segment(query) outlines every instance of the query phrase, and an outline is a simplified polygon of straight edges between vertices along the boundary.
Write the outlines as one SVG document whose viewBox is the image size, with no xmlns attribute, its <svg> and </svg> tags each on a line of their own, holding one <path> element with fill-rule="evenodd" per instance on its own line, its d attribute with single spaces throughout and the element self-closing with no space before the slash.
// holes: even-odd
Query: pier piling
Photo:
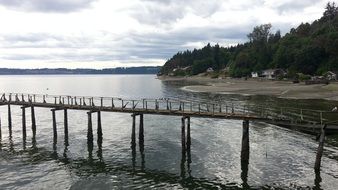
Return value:
<svg viewBox="0 0 338 190">
<path fill-rule="evenodd" d="M 319 140 L 319 145 L 317 151 L 315 164 L 314 168 L 316 172 L 320 171 L 321 164 L 321 160 L 323 152 L 324 147 L 325 135 L 325 130 L 327 126 L 328 125 L 324 125 L 322 129 L 321 128 L 321 132 Z"/>
<path fill-rule="evenodd" d="M 187 151 L 190 152 L 191 142 L 190 127 L 190 117 L 185 118 L 187 119 L 187 139 L 186 143 Z"/>
<path fill-rule="evenodd" d="M 186 152 L 186 148 L 185 133 L 185 117 L 182 117 L 181 120 L 182 125 L 181 126 L 181 139 L 182 153 L 185 153 Z"/>
<path fill-rule="evenodd" d="M 139 129 L 139 146 L 141 153 L 144 149 L 144 128 L 143 119 L 144 121 L 143 116 L 143 114 L 140 114 L 140 118 Z"/>
<path fill-rule="evenodd" d="M 34 139 L 36 135 L 36 124 L 35 115 L 35 111 L 34 106 L 31 106 L 31 117 L 32 129 L 32 133 Z"/>
<path fill-rule="evenodd" d="M 53 140 L 55 144 L 57 140 L 57 127 L 56 120 L 55 109 L 50 110 L 52 111 L 52 115 L 53 129 Z"/>
<path fill-rule="evenodd" d="M 248 120 L 244 120 L 243 122 L 243 126 L 242 141 L 241 158 L 242 161 L 248 161 L 249 159 L 249 122 Z"/>
<path fill-rule="evenodd" d="M 68 145 L 68 110 L 66 109 L 64 109 L 64 129 L 65 141 L 65 145 Z"/>
<path fill-rule="evenodd" d="M 27 107 L 21 107 L 22 111 L 22 131 L 23 139 L 27 138 L 26 137 L 26 119 L 25 108 Z"/>
<path fill-rule="evenodd" d="M 12 123 L 11 110 L 11 106 L 12 105 L 8 104 L 8 121 L 9 135 L 11 138 L 12 134 Z"/>
<path fill-rule="evenodd" d="M 0 141 L 2 139 L 2 135 L 1 126 L 1 115 L 0 117 Z"/>
<path fill-rule="evenodd" d="M 102 144 L 102 140 L 103 136 L 102 138 L 103 134 L 102 132 L 101 117 L 101 113 L 99 110 L 97 113 L 97 132 L 98 140 L 97 138 L 98 144 Z"/>
<path fill-rule="evenodd" d="M 88 125 L 87 136 L 87 140 L 88 142 L 92 142 L 93 140 L 93 136 L 92 121 L 92 112 L 87 112 L 88 118 Z"/>
<path fill-rule="evenodd" d="M 136 145 L 136 134 L 135 127 L 136 123 L 135 118 L 136 120 L 136 114 L 132 114 L 132 128 L 131 141 L 131 145 L 132 149 L 135 149 Z"/>
</svg>

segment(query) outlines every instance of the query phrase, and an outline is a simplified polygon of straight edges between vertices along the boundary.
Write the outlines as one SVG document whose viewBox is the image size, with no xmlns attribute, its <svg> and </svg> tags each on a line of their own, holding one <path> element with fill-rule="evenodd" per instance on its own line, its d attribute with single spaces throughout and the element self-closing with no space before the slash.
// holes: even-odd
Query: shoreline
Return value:
<svg viewBox="0 0 338 190">
<path fill-rule="evenodd" d="M 203 77 L 198 76 L 188 77 L 170 77 L 167 76 L 163 77 L 158 77 L 159 80 L 166 81 L 183 81 L 195 82 L 199 84 L 185 86 L 180 89 L 192 92 L 203 92 L 221 94 L 237 94 L 246 96 L 259 95 L 276 96 L 274 97 L 289 99 L 320 99 L 332 101 L 338 101 L 338 82 L 332 82 L 328 85 L 323 84 L 305 85 L 303 82 L 295 84 L 290 81 L 286 81 L 268 80 L 264 79 L 262 80 L 250 79 L 246 80 L 240 79 L 214 79 Z"/>
</svg>

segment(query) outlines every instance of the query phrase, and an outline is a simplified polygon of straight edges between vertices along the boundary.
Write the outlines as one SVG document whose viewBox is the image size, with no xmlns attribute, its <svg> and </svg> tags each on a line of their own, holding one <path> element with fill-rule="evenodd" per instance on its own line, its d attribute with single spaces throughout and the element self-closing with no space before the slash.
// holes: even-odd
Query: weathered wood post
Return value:
<svg viewBox="0 0 338 190">
<path fill-rule="evenodd" d="M 324 147 L 325 134 L 325 130 L 327 126 L 326 124 L 322 127 L 319 141 L 319 145 L 317 151 L 315 164 L 314 168 L 316 172 L 319 171 L 320 171 L 321 161 L 322 156 Z"/>
<path fill-rule="evenodd" d="M 134 113 L 130 116 L 132 116 L 132 128 L 131 141 L 132 157 L 132 167 L 133 171 L 135 170 L 136 162 L 136 136 L 135 131 L 136 133 L 135 129 L 136 131 L 135 127 L 136 123 L 136 114 Z"/>
<path fill-rule="evenodd" d="M 9 103 L 8 105 L 8 121 L 9 135 L 12 136 L 12 122 L 11 111 L 11 107 Z"/>
<path fill-rule="evenodd" d="M 65 142 L 64 142 L 67 147 L 69 145 L 68 138 L 68 113 L 67 109 L 64 109 L 64 134 Z"/>
<path fill-rule="evenodd" d="M 182 150 L 182 154 L 185 154 L 186 150 L 186 146 L 185 135 L 185 117 L 182 117 L 181 120 L 182 125 L 181 128 L 181 142 Z"/>
<path fill-rule="evenodd" d="M 102 144 L 102 140 L 103 136 L 102 138 L 103 135 L 102 131 L 101 118 L 101 113 L 99 110 L 97 113 L 97 134 L 98 138 L 97 140 L 98 144 Z"/>
<path fill-rule="evenodd" d="M 244 120 L 243 123 L 243 128 L 242 141 L 241 160 L 241 178 L 243 183 L 242 186 L 246 189 L 249 187 L 247 181 L 248 177 L 248 173 L 249 155 L 249 122 L 248 120 Z"/>
<path fill-rule="evenodd" d="M 144 122 L 143 115 L 144 114 L 140 114 L 140 118 L 139 129 L 139 146 L 141 153 L 144 149 L 144 125 L 143 120 Z"/>
<path fill-rule="evenodd" d="M 2 139 L 2 135 L 1 126 L 1 116 L 0 118 L 0 141 Z"/>
<path fill-rule="evenodd" d="M 22 129 L 23 139 L 27 138 L 26 137 L 26 119 L 25 108 L 27 108 L 23 106 L 22 108 L 21 106 L 22 112 Z"/>
<path fill-rule="evenodd" d="M 191 142 L 190 127 L 190 117 L 187 117 L 187 139 L 186 143 L 187 151 L 190 152 Z"/>
<path fill-rule="evenodd" d="M 249 159 L 249 122 L 248 120 L 244 120 L 243 122 L 243 126 L 242 141 L 241 158 L 242 161 L 248 161 Z"/>
<path fill-rule="evenodd" d="M 88 125 L 87 136 L 87 140 L 88 142 L 92 142 L 93 140 L 93 136 L 92 121 L 92 112 L 88 111 L 90 112 L 87 112 L 88 118 Z"/>
<path fill-rule="evenodd" d="M 31 116 L 32 130 L 33 138 L 35 138 L 36 134 L 36 124 L 35 115 L 35 111 L 34 106 L 31 106 Z"/>
<path fill-rule="evenodd" d="M 186 144 L 187 148 L 187 166 L 189 177 L 191 174 L 191 172 L 190 165 L 192 161 L 191 158 L 191 142 L 190 127 L 190 117 L 187 117 L 187 140 Z"/>
<path fill-rule="evenodd" d="M 181 140 L 182 152 L 180 168 L 181 170 L 181 176 L 184 180 L 185 177 L 186 169 L 185 170 L 186 154 L 186 147 L 185 130 L 185 118 L 184 115 L 181 119 L 182 126 L 181 127 Z"/>
<path fill-rule="evenodd" d="M 56 120 L 55 109 L 51 109 L 52 113 L 53 127 L 53 140 L 55 144 L 57 141 L 57 129 Z"/>
<path fill-rule="evenodd" d="M 132 127 L 131 142 L 131 148 L 134 149 L 135 149 L 136 145 L 136 141 L 135 126 L 136 122 L 135 120 L 136 114 L 132 114 Z"/>
</svg>

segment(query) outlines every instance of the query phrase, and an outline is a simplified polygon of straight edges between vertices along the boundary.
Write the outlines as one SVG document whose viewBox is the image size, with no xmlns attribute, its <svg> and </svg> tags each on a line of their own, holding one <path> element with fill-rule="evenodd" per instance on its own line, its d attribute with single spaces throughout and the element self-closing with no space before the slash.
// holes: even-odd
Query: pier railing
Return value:
<svg viewBox="0 0 338 190">
<path fill-rule="evenodd" d="M 251 116 L 257 118 L 271 120 L 285 120 L 294 123 L 307 123 L 314 124 L 337 123 L 338 112 L 287 107 L 273 107 L 261 106 L 250 104 L 240 105 L 233 102 L 229 103 L 210 101 L 192 101 L 180 99 L 167 98 L 151 99 L 127 99 L 116 97 L 104 97 L 82 96 L 57 95 L 41 94 L 9 93 L 3 93 L 0 98 L 0 102 L 5 103 L 14 103 L 37 104 L 55 105 L 53 107 L 59 107 L 66 106 L 70 108 L 85 108 L 90 109 L 91 107 L 96 109 L 105 108 L 105 109 L 145 111 L 166 111 L 170 113 L 178 112 L 183 114 L 187 113 L 192 114 L 198 117 L 200 114 L 215 115 L 226 115 Z"/>
</svg>

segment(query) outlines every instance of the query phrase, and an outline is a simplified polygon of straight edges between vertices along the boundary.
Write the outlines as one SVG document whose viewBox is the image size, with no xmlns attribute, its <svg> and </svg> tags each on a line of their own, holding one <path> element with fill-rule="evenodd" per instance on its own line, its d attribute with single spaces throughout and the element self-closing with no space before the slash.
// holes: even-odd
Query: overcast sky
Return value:
<svg viewBox="0 0 338 190">
<path fill-rule="evenodd" d="M 311 22 L 321 17 L 328 0 L 0 0 L 0 68 L 53 68 L 57 67 L 76 68 L 102 68 L 124 66 L 163 65 L 166 60 L 179 51 L 202 47 L 209 42 L 213 44 L 218 43 L 223 46 L 228 46 L 247 41 L 246 35 L 257 25 L 271 23 L 274 30 L 280 29 L 283 34 L 303 22 Z"/>
</svg>

